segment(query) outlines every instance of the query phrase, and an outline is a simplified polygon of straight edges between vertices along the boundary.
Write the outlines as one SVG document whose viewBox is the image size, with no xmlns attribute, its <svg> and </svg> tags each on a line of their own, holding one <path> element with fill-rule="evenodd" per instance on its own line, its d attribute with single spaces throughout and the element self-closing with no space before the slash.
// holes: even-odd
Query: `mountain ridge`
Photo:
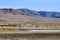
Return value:
<svg viewBox="0 0 60 40">
<path fill-rule="evenodd" d="M 47 11 L 38 11 L 26 9 L 19 9 L 22 10 L 24 12 L 36 15 L 44 17 L 49 17 L 56 18 L 60 18 L 60 12 L 55 12 L 51 11 L 53 12 L 49 11 L 51 12 Z"/>
<path fill-rule="evenodd" d="M 52 12 L 40 11 L 36 11 L 28 9 L 29 10 L 25 9 L 13 9 L 9 8 L 11 9 L 5 8 L 1 9 L 0 10 L 0 20 L 3 21 L 13 21 L 26 22 L 60 22 L 60 12 Z M 50 13 L 50 14 L 49 15 L 49 13 Z M 53 14 L 53 15 L 52 16 L 52 14 Z M 57 16 L 56 17 L 56 15 L 57 15 Z"/>
</svg>

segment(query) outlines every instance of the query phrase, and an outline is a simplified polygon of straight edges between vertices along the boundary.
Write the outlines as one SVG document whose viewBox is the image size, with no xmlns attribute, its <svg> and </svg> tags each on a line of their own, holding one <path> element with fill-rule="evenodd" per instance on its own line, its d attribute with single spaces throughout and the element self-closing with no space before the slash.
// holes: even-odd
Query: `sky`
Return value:
<svg viewBox="0 0 60 40">
<path fill-rule="evenodd" d="M 60 13 L 60 0 L 0 0 L 0 8 L 11 8 L 18 9 L 25 8 L 33 10 L 42 11 L 59 11 Z"/>
</svg>

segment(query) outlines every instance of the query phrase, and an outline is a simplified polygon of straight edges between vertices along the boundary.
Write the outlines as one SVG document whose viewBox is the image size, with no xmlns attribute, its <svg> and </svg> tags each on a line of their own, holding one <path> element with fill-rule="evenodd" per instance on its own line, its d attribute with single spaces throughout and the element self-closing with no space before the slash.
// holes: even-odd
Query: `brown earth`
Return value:
<svg viewBox="0 0 60 40">
<path fill-rule="evenodd" d="M 53 34 L 49 35 L 48 33 L 48 35 L 42 34 L 44 35 L 38 34 L 33 34 L 27 35 L 29 34 L 24 35 L 16 34 L 18 35 L 14 34 L 16 35 L 9 34 L 11 35 L 3 34 L 5 35 L 0 35 L 0 40 L 60 40 L 60 35 L 56 34 L 57 35 L 51 35 Z"/>
</svg>

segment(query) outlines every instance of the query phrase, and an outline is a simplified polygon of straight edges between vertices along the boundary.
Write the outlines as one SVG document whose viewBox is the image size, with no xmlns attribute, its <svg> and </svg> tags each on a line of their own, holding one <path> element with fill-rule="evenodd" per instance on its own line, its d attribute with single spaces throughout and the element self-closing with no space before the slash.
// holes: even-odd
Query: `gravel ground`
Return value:
<svg viewBox="0 0 60 40">
<path fill-rule="evenodd" d="M 27 35 L 29 34 L 24 35 L 23 33 L 23 35 L 17 34 L 13 34 L 15 35 L 10 34 L 8 35 L 6 34 L 2 35 L 4 34 L 0 35 L 0 40 L 60 40 L 60 35 L 56 34 L 57 35 L 51 35 L 53 34 L 48 35 L 46 34 L 47 35 L 43 34 L 45 35 L 37 34 L 31 34 Z"/>
</svg>

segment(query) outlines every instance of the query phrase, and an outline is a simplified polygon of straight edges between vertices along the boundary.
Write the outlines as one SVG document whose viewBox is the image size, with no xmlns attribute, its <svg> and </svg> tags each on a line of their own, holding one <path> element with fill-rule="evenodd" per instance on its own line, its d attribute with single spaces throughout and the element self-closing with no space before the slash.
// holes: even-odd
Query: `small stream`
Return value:
<svg viewBox="0 0 60 40">
<path fill-rule="evenodd" d="M 54 33 L 59 32 L 60 32 L 60 30 L 19 30 L 16 32 L 36 32 L 45 33 L 56 32 Z"/>
</svg>

